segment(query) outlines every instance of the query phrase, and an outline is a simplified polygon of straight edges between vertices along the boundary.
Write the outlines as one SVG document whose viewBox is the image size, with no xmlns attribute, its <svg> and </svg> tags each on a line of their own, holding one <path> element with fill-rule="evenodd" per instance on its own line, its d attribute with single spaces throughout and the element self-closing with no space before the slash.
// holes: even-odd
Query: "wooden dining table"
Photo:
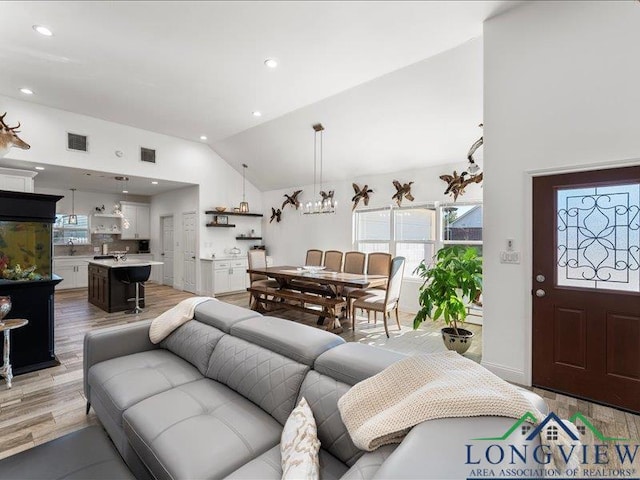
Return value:
<svg viewBox="0 0 640 480">
<path fill-rule="evenodd" d="M 388 277 L 384 275 L 373 275 L 338 272 L 328 270 L 310 271 L 294 266 L 274 266 L 264 268 L 250 268 L 246 270 L 250 274 L 263 275 L 275 280 L 278 284 L 278 289 L 256 289 L 251 287 L 247 288 L 254 296 L 258 295 L 280 297 L 279 301 L 260 299 L 258 303 L 267 303 L 283 308 L 288 308 L 309 313 L 315 313 L 319 315 L 318 324 L 323 325 L 327 316 L 333 317 L 328 326 L 331 331 L 342 331 L 340 320 L 342 310 L 335 312 L 327 308 L 328 304 L 339 306 L 345 303 L 344 298 L 344 288 L 353 288 L 364 289 L 387 285 Z M 308 304 L 315 304 L 325 308 L 318 311 L 304 306 Z"/>
</svg>

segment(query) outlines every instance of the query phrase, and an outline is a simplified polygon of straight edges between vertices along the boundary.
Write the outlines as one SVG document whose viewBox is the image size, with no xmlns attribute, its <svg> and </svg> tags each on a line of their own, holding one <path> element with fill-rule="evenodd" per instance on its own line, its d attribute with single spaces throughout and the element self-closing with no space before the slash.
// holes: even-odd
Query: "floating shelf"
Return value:
<svg viewBox="0 0 640 480">
<path fill-rule="evenodd" d="M 261 217 L 265 216 L 263 214 L 255 213 L 250 213 L 230 212 L 224 211 L 226 212 L 220 212 L 213 210 L 208 210 L 204 212 L 206 213 L 204 214 L 210 214 L 222 216 L 234 216 L 255 217 Z"/>
<path fill-rule="evenodd" d="M 93 214 L 94 217 L 107 218 L 122 218 L 122 216 L 118 214 L 96 213 Z"/>
<path fill-rule="evenodd" d="M 92 229 L 91 233 L 94 234 L 104 234 L 121 235 L 122 231 L 121 230 L 101 229 Z"/>
<path fill-rule="evenodd" d="M 236 240 L 262 240 L 262 237 L 246 237 L 238 236 L 237 235 Z"/>
<path fill-rule="evenodd" d="M 237 225 L 233 224 L 206 224 L 206 227 L 214 227 L 229 228 L 233 228 Z"/>
</svg>

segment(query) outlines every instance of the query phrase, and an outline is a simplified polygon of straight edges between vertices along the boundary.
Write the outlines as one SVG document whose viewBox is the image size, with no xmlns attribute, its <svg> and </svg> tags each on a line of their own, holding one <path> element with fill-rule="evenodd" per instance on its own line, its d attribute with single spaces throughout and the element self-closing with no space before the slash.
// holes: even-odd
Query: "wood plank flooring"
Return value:
<svg viewBox="0 0 640 480">
<path fill-rule="evenodd" d="M 191 294 L 149 282 L 146 291 L 148 309 L 138 317 L 119 313 L 109 314 L 87 303 L 85 290 L 64 291 L 56 293 L 56 353 L 61 363 L 59 366 L 15 377 L 13 388 L 8 391 L 0 381 L 0 459 L 97 422 L 94 412 L 84 415 L 85 401 L 82 384 L 82 345 L 84 334 L 92 329 L 128 323 L 155 317 Z M 341 335 L 346 340 L 366 343 L 409 354 L 444 351 L 439 331 L 442 325 L 438 323 L 425 324 L 418 332 L 411 329 L 412 315 L 401 314 L 402 329 L 398 331 L 394 321 L 389 324 L 391 338 L 386 338 L 381 320 L 374 324 L 363 318 L 357 319 L 355 333 L 348 323 Z M 535 391 L 546 399 L 551 409 L 566 418 L 579 411 L 589 418 L 594 426 L 610 437 L 640 438 L 640 416 L 536 388 Z M 476 361 L 481 360 L 482 327 L 467 325 L 475 334 L 474 343 L 466 356 Z M 281 310 L 271 314 L 315 326 L 316 316 Z M 221 296 L 220 300 L 246 307 L 250 304 L 248 294 Z M 640 453 L 635 461 L 640 463 Z"/>
</svg>

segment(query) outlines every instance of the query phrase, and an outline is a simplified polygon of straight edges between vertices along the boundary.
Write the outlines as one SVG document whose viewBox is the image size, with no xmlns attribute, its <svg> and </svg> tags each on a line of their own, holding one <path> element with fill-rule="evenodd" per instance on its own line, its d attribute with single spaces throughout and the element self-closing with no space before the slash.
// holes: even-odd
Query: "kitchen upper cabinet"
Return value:
<svg viewBox="0 0 640 480">
<path fill-rule="evenodd" d="M 0 190 L 33 193 L 34 191 L 34 178 L 38 172 L 20 170 L 18 169 L 0 168 Z"/>
<path fill-rule="evenodd" d="M 150 239 L 150 207 L 148 204 L 144 204 L 128 202 L 121 202 L 121 210 L 123 215 L 121 239 L 126 240 Z M 129 227 L 125 229 L 125 219 L 129 222 Z"/>
</svg>

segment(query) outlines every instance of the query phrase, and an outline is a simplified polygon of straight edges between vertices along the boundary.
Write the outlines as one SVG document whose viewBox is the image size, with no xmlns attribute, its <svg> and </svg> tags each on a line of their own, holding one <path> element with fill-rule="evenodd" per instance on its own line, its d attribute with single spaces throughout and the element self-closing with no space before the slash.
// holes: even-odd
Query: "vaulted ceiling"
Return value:
<svg viewBox="0 0 640 480">
<path fill-rule="evenodd" d="M 298 118 L 299 110 L 395 71 L 437 55 L 481 35 L 483 20 L 514 6 L 517 2 L 502 1 L 358 2 L 154 2 L 35 2 L 3 2 L 0 6 L 0 94 L 197 141 L 201 135 L 236 167 L 245 159 L 270 165 L 270 169 L 288 169 L 292 161 L 276 162 L 287 149 L 286 136 L 272 136 L 273 129 L 292 128 L 291 136 L 303 133 L 307 142 L 308 121 L 329 121 L 319 113 Z M 380 145 L 381 138 L 367 138 L 362 131 L 375 131 L 361 116 L 384 117 L 384 98 L 376 104 L 353 103 L 355 117 L 364 129 L 357 134 L 359 144 L 368 144 L 386 153 L 394 150 L 391 144 Z M 248 175 L 260 188 L 272 188 L 298 181 L 294 178 L 267 179 L 255 169 Z M 431 110 L 428 122 L 409 127 L 421 133 L 432 130 L 448 116 L 446 110 Z M 457 75 L 481 81 L 481 71 L 475 71 L 481 56 L 466 71 L 463 66 Z M 469 95 L 455 91 L 453 86 L 442 93 L 442 103 Z M 352 144 L 341 158 L 350 161 L 370 157 L 366 150 L 355 156 Z M 32 25 L 47 25 L 55 35 L 46 38 L 34 32 Z M 467 118 L 469 136 L 480 119 L 472 107 Z M 407 129 L 399 123 L 382 125 L 384 118 L 374 118 L 382 130 Z M 277 58 L 278 67 L 270 70 L 263 63 L 266 58 Z M 270 121 L 294 112 L 287 122 L 269 126 Z M 28 86 L 35 94 L 27 97 L 18 90 Z M 261 150 L 272 150 L 271 156 L 255 157 Z M 434 86 L 425 78 L 424 87 L 426 93 Z M 337 121 L 327 132 L 337 131 L 341 124 Z M 437 151 L 437 158 L 445 158 L 449 153 Z M 416 107 L 433 107 L 418 100 Z M 293 123 L 294 119 L 304 120 L 304 126 Z M 402 134 L 390 140 L 403 142 Z M 395 115 L 404 115 L 403 111 L 389 111 Z M 462 123 L 458 117 L 450 126 Z M 393 158 L 402 161 L 404 153 Z M 260 110 L 262 117 L 251 115 Z M 301 150 L 294 148 L 297 159 Z M 353 163 L 346 170 L 358 168 Z"/>
</svg>

